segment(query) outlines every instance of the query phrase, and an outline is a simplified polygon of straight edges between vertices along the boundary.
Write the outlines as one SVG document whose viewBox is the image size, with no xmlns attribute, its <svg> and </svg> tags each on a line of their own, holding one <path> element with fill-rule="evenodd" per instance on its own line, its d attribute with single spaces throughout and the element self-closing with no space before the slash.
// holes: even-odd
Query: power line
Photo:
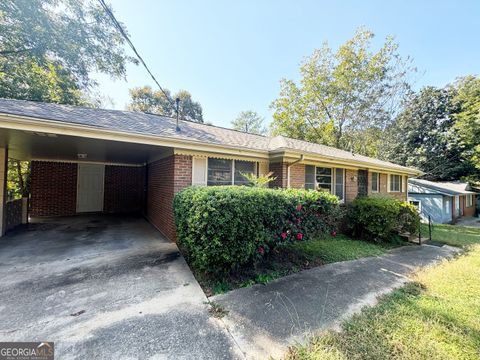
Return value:
<svg viewBox="0 0 480 360">
<path fill-rule="evenodd" d="M 162 87 L 157 80 L 150 70 L 145 62 L 138 52 L 130 39 L 123 28 L 107 5 L 104 0 L 98 0 L 103 8 L 114 24 L 114 25 L 129 45 L 137 57 L 140 62 L 144 67 L 147 71 L 153 80 L 165 96 L 168 101 L 177 114 L 178 116 L 178 106 L 175 105 L 173 101 L 170 97 Z"/>
</svg>

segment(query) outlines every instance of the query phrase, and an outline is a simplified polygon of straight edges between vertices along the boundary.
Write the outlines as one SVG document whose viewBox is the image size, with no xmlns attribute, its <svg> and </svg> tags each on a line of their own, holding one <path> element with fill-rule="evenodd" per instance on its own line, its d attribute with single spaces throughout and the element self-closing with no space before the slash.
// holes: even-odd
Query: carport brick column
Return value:
<svg viewBox="0 0 480 360">
<path fill-rule="evenodd" d="M 174 164 L 174 194 L 185 188 L 192 185 L 192 157 L 184 155 L 175 155 Z"/>
<path fill-rule="evenodd" d="M 176 233 L 173 209 L 173 201 L 175 193 L 192 184 L 192 157 L 184 155 L 172 155 L 148 164 L 147 178 L 147 217 L 151 223 L 165 235 L 170 241 L 176 241 Z"/>
<path fill-rule="evenodd" d="M 8 150 L 5 148 L 0 148 L 0 205 L 1 203 L 0 210 L 0 236 L 4 236 L 6 229 L 6 201 L 7 193 L 6 186 L 7 176 L 8 154 Z"/>
</svg>

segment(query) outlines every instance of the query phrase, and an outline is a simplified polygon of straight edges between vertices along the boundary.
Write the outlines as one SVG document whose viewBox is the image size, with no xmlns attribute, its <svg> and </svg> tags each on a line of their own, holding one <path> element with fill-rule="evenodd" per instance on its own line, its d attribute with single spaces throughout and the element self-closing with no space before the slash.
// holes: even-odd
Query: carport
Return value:
<svg viewBox="0 0 480 360">
<path fill-rule="evenodd" d="M 175 235 L 172 204 L 175 192 L 191 184 L 191 158 L 178 152 L 184 141 L 170 139 L 177 135 L 174 120 L 152 115 L 73 107 L 0 99 L 0 165 L 1 235 L 13 224 L 11 217 L 21 218 L 22 211 L 6 202 L 7 158 L 31 161 L 30 213 L 33 222 L 26 228 L 13 229 L 0 239 L 0 271 L 3 277 L 0 286 L 1 337 L 6 341 L 24 341 L 29 338 L 55 341 L 55 353 L 61 358 L 157 358 L 172 357 L 236 358 L 239 350 L 222 324 L 209 315 L 206 297 L 174 243 Z M 157 127 L 162 127 L 161 136 L 154 132 Z M 129 213 L 143 214 L 150 223 L 138 216 Z M 135 131 L 141 124 L 143 132 Z"/>
<path fill-rule="evenodd" d="M 28 215 L 37 218 L 97 213 L 98 214 L 121 214 L 132 213 L 141 214 L 149 218 L 150 213 L 158 214 L 169 207 L 170 199 L 164 199 L 154 186 L 167 185 L 157 181 L 152 181 L 153 187 L 148 186 L 148 172 L 159 159 L 167 158 L 173 154 L 173 148 L 146 143 L 130 137 L 124 142 L 119 134 L 106 134 L 100 129 L 88 128 L 67 124 L 56 124 L 47 120 L 42 124 L 25 121 L 19 122 L 9 116 L 9 119 L 2 119 L 0 125 L 0 181 L 1 219 L 0 229 L 2 234 L 22 221 L 22 211 L 12 206 L 13 202 L 8 201 L 6 192 L 7 162 L 9 158 L 30 162 L 31 166 L 30 193 Z M 160 210 L 149 207 L 148 193 L 156 193 L 156 206 L 164 200 L 165 204 Z M 25 221 L 26 201 L 23 201 L 23 217 Z M 170 238 L 168 231 L 162 231 Z M 154 218 L 153 224 L 159 228 Z"/>
</svg>

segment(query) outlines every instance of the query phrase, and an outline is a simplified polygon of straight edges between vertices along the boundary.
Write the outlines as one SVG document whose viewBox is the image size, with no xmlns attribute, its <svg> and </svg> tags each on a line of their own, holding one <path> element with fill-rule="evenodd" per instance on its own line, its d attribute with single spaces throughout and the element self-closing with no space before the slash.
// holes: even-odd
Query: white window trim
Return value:
<svg viewBox="0 0 480 360">
<path fill-rule="evenodd" d="M 373 180 L 370 185 L 370 189 L 371 193 L 379 193 L 380 191 L 380 173 L 378 172 L 371 172 L 372 175 L 371 178 L 373 177 L 373 173 L 376 173 L 377 175 L 377 182 L 376 180 L 377 186 L 377 190 L 372 190 Z"/>
<path fill-rule="evenodd" d="M 418 202 L 418 206 L 417 208 L 419 213 L 421 213 L 422 207 L 422 202 L 419 200 L 409 200 L 409 203 L 414 206 L 416 206 L 412 203 L 414 202 Z"/>
<path fill-rule="evenodd" d="M 474 202 L 473 195 L 474 194 L 467 194 L 466 197 L 465 201 L 466 207 L 472 207 Z"/>
<path fill-rule="evenodd" d="M 388 173 L 387 176 L 387 192 L 392 193 L 402 193 L 403 187 L 405 182 L 402 175 L 390 173 Z M 401 180 L 400 189 L 401 190 L 391 190 L 391 176 L 399 176 Z"/>
</svg>

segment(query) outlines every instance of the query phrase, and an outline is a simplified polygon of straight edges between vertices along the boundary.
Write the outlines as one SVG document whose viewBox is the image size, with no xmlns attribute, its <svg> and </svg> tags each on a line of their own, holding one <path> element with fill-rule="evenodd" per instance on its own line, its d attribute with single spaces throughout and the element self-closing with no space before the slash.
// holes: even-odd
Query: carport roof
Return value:
<svg viewBox="0 0 480 360">
<path fill-rule="evenodd" d="M 289 138 L 282 136 L 270 137 L 247 133 L 221 127 L 188 121 L 180 120 L 180 131 L 176 130 L 176 119 L 158 115 L 138 112 L 90 108 L 49 103 L 7 99 L 0 99 L 0 115 L 13 115 L 33 119 L 74 124 L 101 129 L 118 131 L 135 134 L 142 134 L 181 140 L 195 141 L 200 143 L 225 146 L 232 146 L 270 153 L 288 151 L 324 156 L 328 158 L 374 166 L 417 175 L 420 171 L 377 159 L 364 156 L 327 146 Z"/>
</svg>

